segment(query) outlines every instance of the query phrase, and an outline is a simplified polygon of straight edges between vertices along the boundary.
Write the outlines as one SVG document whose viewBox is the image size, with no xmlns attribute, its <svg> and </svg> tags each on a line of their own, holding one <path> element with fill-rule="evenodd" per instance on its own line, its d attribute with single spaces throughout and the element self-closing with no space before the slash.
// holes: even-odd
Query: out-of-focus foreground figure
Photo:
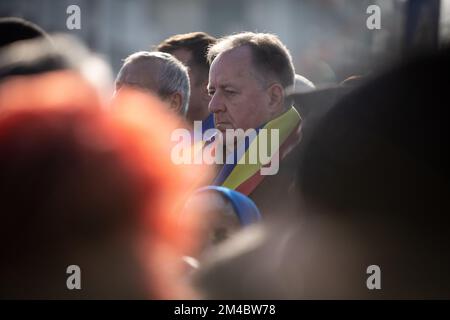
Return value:
<svg viewBox="0 0 450 320">
<path fill-rule="evenodd" d="M 182 215 L 181 219 L 194 219 L 199 221 L 199 234 L 201 238 L 200 246 L 197 257 L 201 260 L 202 256 L 209 251 L 215 250 L 216 246 L 225 241 L 244 228 L 261 221 L 261 214 L 253 201 L 246 196 L 236 191 L 226 188 L 218 186 L 207 186 L 199 189 L 190 196 L 183 209 Z"/>
<path fill-rule="evenodd" d="M 98 55 L 93 53 L 82 43 L 75 38 L 67 35 L 59 34 L 53 34 L 51 40 L 48 38 L 39 37 L 28 40 L 18 41 L 3 47 L 0 51 L 0 82 L 5 81 L 12 77 L 16 76 L 35 75 L 58 70 L 71 70 L 76 72 L 97 89 L 97 93 L 105 102 L 110 100 L 112 93 L 112 72 L 108 64 Z"/>
<path fill-rule="evenodd" d="M 0 50 L 10 45 L 20 41 L 35 39 L 42 39 L 50 44 L 51 40 L 45 31 L 35 24 L 29 21 L 25 20 L 21 18 L 13 17 L 2 17 L 0 20 Z"/>
<path fill-rule="evenodd" d="M 193 298 L 196 294 L 179 277 L 182 271 L 181 255 L 190 254 L 196 238 L 189 225 L 179 225 L 175 211 L 187 192 L 197 187 L 205 170 L 173 165 L 170 158 L 170 133 L 181 124 L 159 104 L 158 99 L 136 92 L 123 91 L 113 101 L 112 113 L 105 113 L 95 91 L 80 74 L 72 71 L 56 71 L 38 75 L 14 77 L 0 85 L 0 298 L 143 298 Z M 69 290 L 66 284 L 69 275 L 65 272 L 71 264 L 81 268 L 81 290 Z"/>
</svg>

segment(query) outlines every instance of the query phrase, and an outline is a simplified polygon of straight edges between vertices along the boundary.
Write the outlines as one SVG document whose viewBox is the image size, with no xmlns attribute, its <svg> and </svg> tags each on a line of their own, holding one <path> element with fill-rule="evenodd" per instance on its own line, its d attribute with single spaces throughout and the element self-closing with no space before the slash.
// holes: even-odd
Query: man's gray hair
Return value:
<svg viewBox="0 0 450 320">
<path fill-rule="evenodd" d="M 267 33 L 242 32 L 237 34 L 226 36 L 220 39 L 213 45 L 208 50 L 207 58 L 210 64 L 221 53 L 243 46 L 248 46 L 252 51 L 252 58 L 254 66 L 264 80 L 265 81 L 269 78 L 273 77 L 279 81 L 285 89 L 294 85 L 294 77 L 295 73 L 291 55 L 289 51 L 276 35 Z"/>
<path fill-rule="evenodd" d="M 153 52 L 141 51 L 130 55 L 125 59 L 124 64 L 119 72 L 116 81 L 116 88 L 126 85 L 135 86 L 145 90 L 156 92 L 163 99 L 176 92 L 181 94 L 182 98 L 182 112 L 184 115 L 187 113 L 190 95 L 190 83 L 187 69 L 180 61 L 170 54 L 162 52 Z M 143 68 L 147 67 L 152 70 L 147 76 L 152 79 L 148 81 L 141 79 L 134 81 L 129 81 L 127 74 L 128 66 L 139 63 Z"/>
<path fill-rule="evenodd" d="M 208 62 L 211 64 L 218 55 L 227 51 L 243 46 L 247 46 L 251 49 L 252 55 L 252 62 L 256 72 L 257 78 L 264 86 L 274 79 L 280 83 L 285 90 L 293 87 L 295 71 L 290 52 L 277 36 L 273 34 L 265 33 L 242 32 L 237 34 L 226 36 L 220 39 L 213 45 L 209 48 L 207 56 Z M 285 100 L 285 107 L 289 109 L 293 100 L 289 98 Z"/>
</svg>

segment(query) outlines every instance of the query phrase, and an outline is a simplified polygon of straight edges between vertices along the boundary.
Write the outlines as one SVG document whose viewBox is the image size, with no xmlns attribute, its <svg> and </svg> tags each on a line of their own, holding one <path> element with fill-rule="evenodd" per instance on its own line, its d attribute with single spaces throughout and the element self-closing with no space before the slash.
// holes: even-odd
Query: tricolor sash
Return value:
<svg viewBox="0 0 450 320">
<path fill-rule="evenodd" d="M 207 118 L 202 121 L 202 134 L 203 134 L 208 130 L 214 128 L 214 117 L 213 113 L 210 113 Z"/>
<path fill-rule="evenodd" d="M 270 146 L 266 146 L 266 150 L 271 153 L 267 154 L 271 161 L 277 156 L 280 162 L 295 146 L 300 140 L 300 124 L 301 120 L 300 116 L 295 108 L 291 107 L 290 109 L 278 117 L 270 121 L 261 127 L 256 129 L 257 135 L 252 140 L 245 144 L 245 148 L 243 148 L 243 152 L 231 155 L 234 159 L 225 163 L 213 182 L 212 185 L 222 186 L 242 193 L 249 196 L 260 183 L 261 183 L 265 176 L 261 174 L 261 168 L 266 167 L 271 162 L 263 164 L 258 156 L 256 163 L 248 163 L 250 158 L 249 150 L 259 150 L 260 146 L 259 144 L 266 140 L 269 145 L 271 140 L 270 135 L 272 129 L 278 129 L 279 135 L 279 146 L 276 150 L 271 150 Z M 261 129 L 267 129 L 268 139 L 260 139 Z"/>
</svg>

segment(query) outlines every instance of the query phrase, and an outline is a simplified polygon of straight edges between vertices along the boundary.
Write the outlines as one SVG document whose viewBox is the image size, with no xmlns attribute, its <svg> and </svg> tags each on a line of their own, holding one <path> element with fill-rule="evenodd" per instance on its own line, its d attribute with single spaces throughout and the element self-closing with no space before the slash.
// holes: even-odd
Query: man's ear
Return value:
<svg viewBox="0 0 450 320">
<path fill-rule="evenodd" d="M 170 109 L 179 114 L 182 114 L 182 97 L 180 93 L 176 92 L 169 97 L 169 101 Z"/>
<path fill-rule="evenodd" d="M 283 109 L 284 103 L 284 90 L 280 83 L 274 83 L 266 90 L 268 90 L 269 100 L 269 111 L 274 114 L 279 112 L 279 111 Z"/>
</svg>

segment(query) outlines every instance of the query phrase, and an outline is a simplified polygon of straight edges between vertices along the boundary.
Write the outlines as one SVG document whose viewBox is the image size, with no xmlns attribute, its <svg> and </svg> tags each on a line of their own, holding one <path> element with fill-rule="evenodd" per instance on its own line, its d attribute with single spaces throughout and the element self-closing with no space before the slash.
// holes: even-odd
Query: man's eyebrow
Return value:
<svg viewBox="0 0 450 320">
<path fill-rule="evenodd" d="M 231 87 L 236 87 L 236 85 L 231 83 L 224 83 L 219 85 L 220 88 Z"/>
<path fill-rule="evenodd" d="M 237 86 L 232 84 L 226 83 L 227 84 L 222 84 L 218 86 L 219 88 L 224 89 L 231 87 L 233 88 L 237 88 Z M 208 84 L 207 87 L 208 90 L 215 89 L 215 87 L 211 85 Z"/>
</svg>

